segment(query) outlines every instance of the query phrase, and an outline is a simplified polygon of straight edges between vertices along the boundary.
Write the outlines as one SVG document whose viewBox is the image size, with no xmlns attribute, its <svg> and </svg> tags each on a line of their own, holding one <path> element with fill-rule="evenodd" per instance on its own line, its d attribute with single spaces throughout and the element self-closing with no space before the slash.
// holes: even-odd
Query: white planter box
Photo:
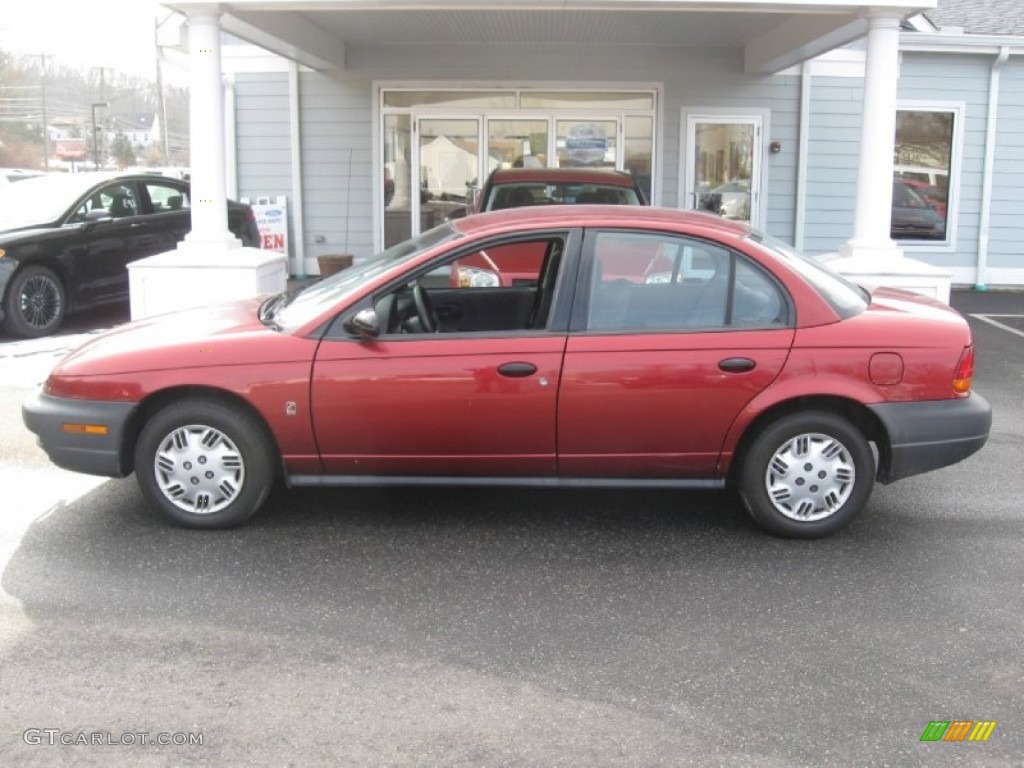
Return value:
<svg viewBox="0 0 1024 768">
<path fill-rule="evenodd" d="M 225 248 L 222 244 L 201 245 L 191 244 L 186 248 L 167 252 L 129 263 L 130 300 L 131 318 L 135 320 L 178 310 L 283 291 L 287 282 L 287 261 L 283 253 L 246 247 Z"/>
</svg>

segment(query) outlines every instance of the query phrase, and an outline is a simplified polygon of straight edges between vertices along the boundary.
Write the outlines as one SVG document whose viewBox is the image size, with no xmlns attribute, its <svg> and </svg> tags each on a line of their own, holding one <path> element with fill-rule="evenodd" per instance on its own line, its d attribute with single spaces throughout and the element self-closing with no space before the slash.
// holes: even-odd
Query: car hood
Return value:
<svg viewBox="0 0 1024 768">
<path fill-rule="evenodd" d="M 300 360 L 312 360 L 317 341 L 288 335 L 264 326 L 257 317 L 259 307 L 266 296 L 162 315 L 126 324 L 93 338 L 64 357 L 53 370 L 53 376 L 97 376 L 173 369 L 251 365 Z"/>
<path fill-rule="evenodd" d="M 4 244 L 47 235 L 53 234 L 55 225 L 34 223 L 30 224 L 6 222 L 0 219 L 0 244 Z"/>
</svg>

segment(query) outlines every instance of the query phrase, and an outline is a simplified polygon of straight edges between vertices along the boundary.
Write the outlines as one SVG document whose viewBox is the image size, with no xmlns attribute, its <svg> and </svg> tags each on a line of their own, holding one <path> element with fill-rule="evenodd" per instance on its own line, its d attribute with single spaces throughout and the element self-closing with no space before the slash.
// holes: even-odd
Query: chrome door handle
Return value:
<svg viewBox="0 0 1024 768">
<path fill-rule="evenodd" d="M 531 363 L 523 362 L 509 362 L 499 366 L 497 370 L 500 375 L 511 378 L 522 378 L 530 376 L 537 372 L 537 367 Z"/>
<path fill-rule="evenodd" d="M 753 370 L 756 366 L 756 362 L 752 359 L 741 357 L 722 359 L 718 364 L 719 369 L 724 372 L 735 373 L 747 372 Z"/>
</svg>

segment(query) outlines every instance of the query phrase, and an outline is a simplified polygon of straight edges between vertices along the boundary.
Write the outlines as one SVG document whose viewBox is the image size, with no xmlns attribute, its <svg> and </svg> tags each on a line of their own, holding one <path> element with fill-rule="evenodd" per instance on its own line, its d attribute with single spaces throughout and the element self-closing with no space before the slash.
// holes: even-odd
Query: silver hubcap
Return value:
<svg viewBox="0 0 1024 768">
<path fill-rule="evenodd" d="M 796 436 L 781 446 L 771 458 L 765 476 L 766 490 L 775 508 L 788 518 L 802 522 L 812 522 L 828 517 L 840 509 L 853 491 L 856 476 L 853 460 L 847 448 L 832 436 L 816 433 Z"/>
<path fill-rule="evenodd" d="M 47 327 L 55 321 L 61 312 L 61 299 L 59 289 L 49 277 L 38 275 L 28 279 L 22 288 L 19 297 L 19 309 L 24 320 L 33 328 L 42 329 Z"/>
<path fill-rule="evenodd" d="M 245 470 L 241 452 L 231 440 L 217 429 L 203 425 L 189 425 L 175 429 L 160 441 L 154 460 L 154 468 L 158 486 L 167 500 L 184 511 L 195 514 L 211 514 L 224 509 L 236 498 L 244 484 Z"/>
</svg>

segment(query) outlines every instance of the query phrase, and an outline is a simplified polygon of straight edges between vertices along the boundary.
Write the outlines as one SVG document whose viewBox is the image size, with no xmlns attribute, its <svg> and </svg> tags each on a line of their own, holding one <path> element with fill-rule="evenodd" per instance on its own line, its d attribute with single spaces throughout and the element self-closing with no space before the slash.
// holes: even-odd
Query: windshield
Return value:
<svg viewBox="0 0 1024 768">
<path fill-rule="evenodd" d="M 306 324 L 330 308 L 355 294 L 363 285 L 395 267 L 411 260 L 422 253 L 444 243 L 462 237 L 450 224 L 445 223 L 416 237 L 393 246 L 360 265 L 346 269 L 294 293 L 281 294 L 271 305 L 267 305 L 263 318 L 265 322 L 275 325 L 285 331 L 291 331 Z"/>
<path fill-rule="evenodd" d="M 751 229 L 749 238 L 770 252 L 799 274 L 816 289 L 830 304 L 840 317 L 847 318 L 863 312 L 870 302 L 870 296 L 866 290 L 829 269 L 819 262 L 801 254 L 790 246 L 771 236 Z"/>
<path fill-rule="evenodd" d="M 36 224 L 46 224 L 57 220 L 95 181 L 91 179 L 83 179 L 83 174 L 54 174 L 23 179 L 16 184 L 0 187 L 0 229 L 10 229 L 24 227 Z"/>
</svg>

